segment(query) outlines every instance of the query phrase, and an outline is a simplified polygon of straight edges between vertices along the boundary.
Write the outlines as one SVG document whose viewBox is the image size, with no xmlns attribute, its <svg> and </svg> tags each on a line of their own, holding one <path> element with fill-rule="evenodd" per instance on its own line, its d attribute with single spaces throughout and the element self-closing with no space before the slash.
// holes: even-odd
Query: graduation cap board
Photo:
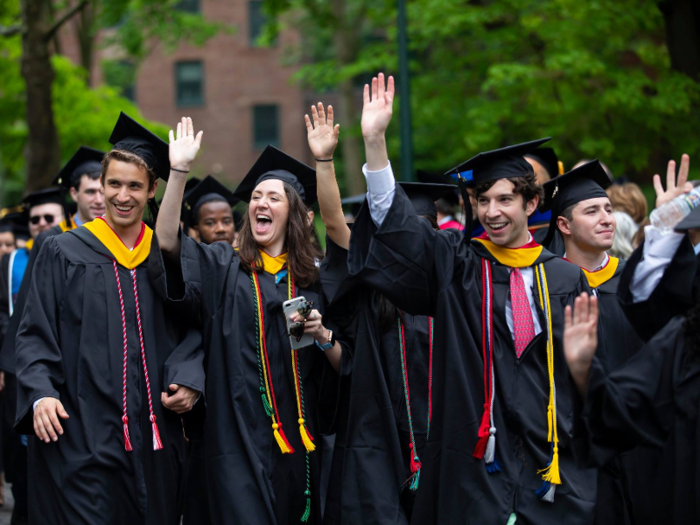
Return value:
<svg viewBox="0 0 700 525">
<path fill-rule="evenodd" d="M 534 174 L 533 168 L 523 157 L 551 139 L 545 138 L 480 153 L 445 173 L 448 176 L 457 175 L 467 183 L 479 184 L 483 182 L 495 181 L 504 178 L 513 178 Z"/>
<path fill-rule="evenodd" d="M 53 187 L 39 190 L 30 193 L 25 196 L 22 202 L 25 211 L 28 213 L 31 208 L 43 204 L 53 203 L 63 205 L 65 200 L 65 195 L 60 187 Z"/>
<path fill-rule="evenodd" d="M 564 173 L 563 168 L 563 163 L 560 162 L 553 148 L 545 147 L 539 147 L 533 151 L 524 155 L 525 156 L 533 159 L 541 164 L 547 171 L 552 179 Z"/>
<path fill-rule="evenodd" d="M 250 202 L 252 193 L 257 185 L 266 180 L 280 180 L 289 184 L 297 191 L 308 207 L 312 205 L 317 201 L 316 180 L 316 171 L 310 167 L 272 146 L 268 145 L 241 182 L 234 193 L 236 197 L 245 202 Z"/>
<path fill-rule="evenodd" d="M 137 155 L 144 160 L 159 178 L 167 181 L 170 173 L 169 150 L 168 144 L 123 112 L 121 112 L 109 140 L 113 146 L 112 150 L 119 150 L 128 151 Z"/>
<path fill-rule="evenodd" d="M 542 244 L 547 245 L 554 235 L 557 228 L 556 223 L 559 216 L 568 208 L 585 200 L 607 196 L 605 189 L 613 183 L 611 179 L 598 160 L 593 160 L 573 169 L 566 173 L 545 183 L 543 187 L 545 193 L 543 202 L 540 207 L 540 211 L 552 211 L 548 232 Z"/>
<path fill-rule="evenodd" d="M 437 218 L 437 208 L 435 203 L 438 199 L 443 198 L 455 191 L 455 187 L 450 184 L 442 184 L 415 182 L 398 182 L 398 184 L 405 192 L 417 214 L 421 216 L 431 216 Z"/>
<path fill-rule="evenodd" d="M 184 207 L 189 210 L 190 216 L 189 218 L 190 224 L 195 224 L 198 212 L 203 205 L 213 201 L 227 202 L 231 208 L 240 200 L 227 188 L 210 175 L 208 175 L 185 195 L 184 200 Z"/>
<path fill-rule="evenodd" d="M 101 171 L 101 162 L 105 154 L 105 152 L 82 145 L 61 170 L 51 184 L 61 187 L 66 191 L 72 187 L 76 187 L 80 183 L 80 178 L 84 175 Z"/>
<path fill-rule="evenodd" d="M 417 170 L 416 175 L 419 182 L 424 183 L 448 185 L 452 185 L 453 191 L 447 193 L 443 196 L 441 198 L 445 200 L 451 205 L 456 206 L 459 202 L 458 191 L 456 185 L 453 183 L 454 179 L 443 175 L 438 175 L 426 172 L 421 170 Z"/>
</svg>

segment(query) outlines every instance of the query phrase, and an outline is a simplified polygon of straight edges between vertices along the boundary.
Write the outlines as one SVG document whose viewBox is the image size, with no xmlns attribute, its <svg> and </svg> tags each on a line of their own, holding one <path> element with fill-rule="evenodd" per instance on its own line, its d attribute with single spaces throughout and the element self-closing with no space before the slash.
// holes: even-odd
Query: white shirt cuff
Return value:
<svg viewBox="0 0 700 525">
<path fill-rule="evenodd" d="M 42 400 L 46 399 L 46 397 L 42 397 L 33 403 L 33 411 L 35 410 L 37 406 Z"/>
<path fill-rule="evenodd" d="M 367 164 L 364 164 L 362 170 L 367 182 L 368 192 L 377 195 L 385 194 L 391 192 L 395 186 L 395 181 L 390 161 L 385 168 L 377 171 L 371 171 L 367 169 Z"/>
</svg>

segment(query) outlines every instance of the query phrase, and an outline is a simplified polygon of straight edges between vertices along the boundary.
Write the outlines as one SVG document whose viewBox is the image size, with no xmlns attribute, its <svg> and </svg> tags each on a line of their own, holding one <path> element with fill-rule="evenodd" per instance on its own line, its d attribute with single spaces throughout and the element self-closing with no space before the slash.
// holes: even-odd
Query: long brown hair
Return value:
<svg viewBox="0 0 700 525">
<path fill-rule="evenodd" d="M 301 287 L 306 288 L 318 280 L 319 272 L 316 261 L 321 259 L 322 255 L 319 245 L 314 241 L 313 224 L 309 223 L 308 216 L 309 208 L 305 205 L 297 191 L 289 184 L 282 180 L 289 207 L 289 211 L 285 241 L 288 268 L 297 284 Z M 263 262 L 259 251 L 260 247 L 254 237 L 247 207 L 243 215 L 243 224 L 239 237 L 239 255 L 243 269 L 249 272 L 263 270 Z"/>
</svg>

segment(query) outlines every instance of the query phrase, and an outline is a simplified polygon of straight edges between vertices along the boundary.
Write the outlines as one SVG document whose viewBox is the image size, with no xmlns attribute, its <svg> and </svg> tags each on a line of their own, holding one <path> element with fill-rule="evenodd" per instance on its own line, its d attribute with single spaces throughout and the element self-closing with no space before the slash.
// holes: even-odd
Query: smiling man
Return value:
<svg viewBox="0 0 700 525">
<path fill-rule="evenodd" d="M 421 478 L 411 521 L 428 524 L 478 523 L 483 525 L 589 523 L 593 518 L 596 494 L 596 470 L 581 468 L 574 460 L 571 436 L 573 407 L 579 396 L 561 354 L 564 308 L 580 291 L 589 289 L 580 269 L 556 257 L 534 241 L 527 229 L 527 218 L 536 210 L 541 194 L 532 168 L 522 157 L 548 140 L 539 140 L 481 153 L 450 171 L 474 182 L 478 218 L 486 232 L 472 241 L 452 230 L 435 231 L 416 217 L 404 192 L 395 182 L 387 154 L 385 132 L 391 119 L 394 87 L 391 77 L 386 88 L 381 74 L 365 87 L 362 127 L 367 159 L 364 169 L 368 187 L 367 201 L 353 226 L 348 263 L 350 272 L 387 297 L 398 308 L 409 313 L 435 316 L 434 339 L 433 398 L 439 400 L 433 407 L 430 438 L 421 457 Z"/>
<path fill-rule="evenodd" d="M 199 148 L 199 139 L 189 135 L 169 145 L 122 113 L 109 141 L 115 146 L 102 160 L 101 177 L 105 200 L 105 214 L 79 228 L 47 239 L 38 255 L 16 342 L 18 397 L 15 430 L 29 437 L 29 522 L 35 524 L 89 524 L 174 525 L 179 523 L 179 498 L 185 446 L 180 414 L 189 411 L 205 385 L 201 363 L 190 356 L 200 347 L 200 333 L 185 329 L 189 324 L 183 315 L 159 301 L 145 273 L 152 243 L 158 249 L 152 230 L 141 221 L 147 206 L 152 212 L 158 177 L 166 179 L 172 169 L 186 171 Z"/>
<path fill-rule="evenodd" d="M 628 321 L 617 299 L 617 291 L 625 262 L 605 253 L 613 246 L 616 224 L 611 204 L 605 189 L 613 182 L 598 160 L 594 160 L 581 165 L 565 174 L 544 184 L 545 201 L 540 210 L 551 211 L 552 217 L 544 244 L 548 243 L 556 234 L 561 236 L 566 251 L 564 258 L 581 268 L 593 293 L 597 296 L 600 313 L 599 324 L 601 355 L 598 359 L 607 372 L 612 372 L 620 367 L 641 348 L 642 342 Z M 651 472 L 649 466 L 657 464 L 659 460 L 658 454 L 651 450 L 639 448 L 629 453 L 624 458 L 614 458 L 599 473 L 599 497 L 596 509 L 596 523 L 631 523 L 629 515 L 638 514 L 637 509 L 644 500 L 647 488 L 644 484 Z"/>
</svg>

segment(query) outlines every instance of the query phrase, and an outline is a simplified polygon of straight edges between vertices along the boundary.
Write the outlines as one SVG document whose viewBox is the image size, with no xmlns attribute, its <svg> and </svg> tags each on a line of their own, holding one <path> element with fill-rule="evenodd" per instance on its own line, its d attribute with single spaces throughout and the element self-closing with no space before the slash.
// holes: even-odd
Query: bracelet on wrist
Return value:
<svg viewBox="0 0 700 525">
<path fill-rule="evenodd" d="M 181 173 L 188 174 L 189 172 L 189 170 L 186 171 L 184 170 L 177 169 L 173 167 L 171 167 L 171 171 L 173 171 Z"/>
<path fill-rule="evenodd" d="M 330 159 L 321 159 L 315 158 L 315 161 L 318 162 L 332 162 L 334 160 L 332 156 Z"/>
</svg>

